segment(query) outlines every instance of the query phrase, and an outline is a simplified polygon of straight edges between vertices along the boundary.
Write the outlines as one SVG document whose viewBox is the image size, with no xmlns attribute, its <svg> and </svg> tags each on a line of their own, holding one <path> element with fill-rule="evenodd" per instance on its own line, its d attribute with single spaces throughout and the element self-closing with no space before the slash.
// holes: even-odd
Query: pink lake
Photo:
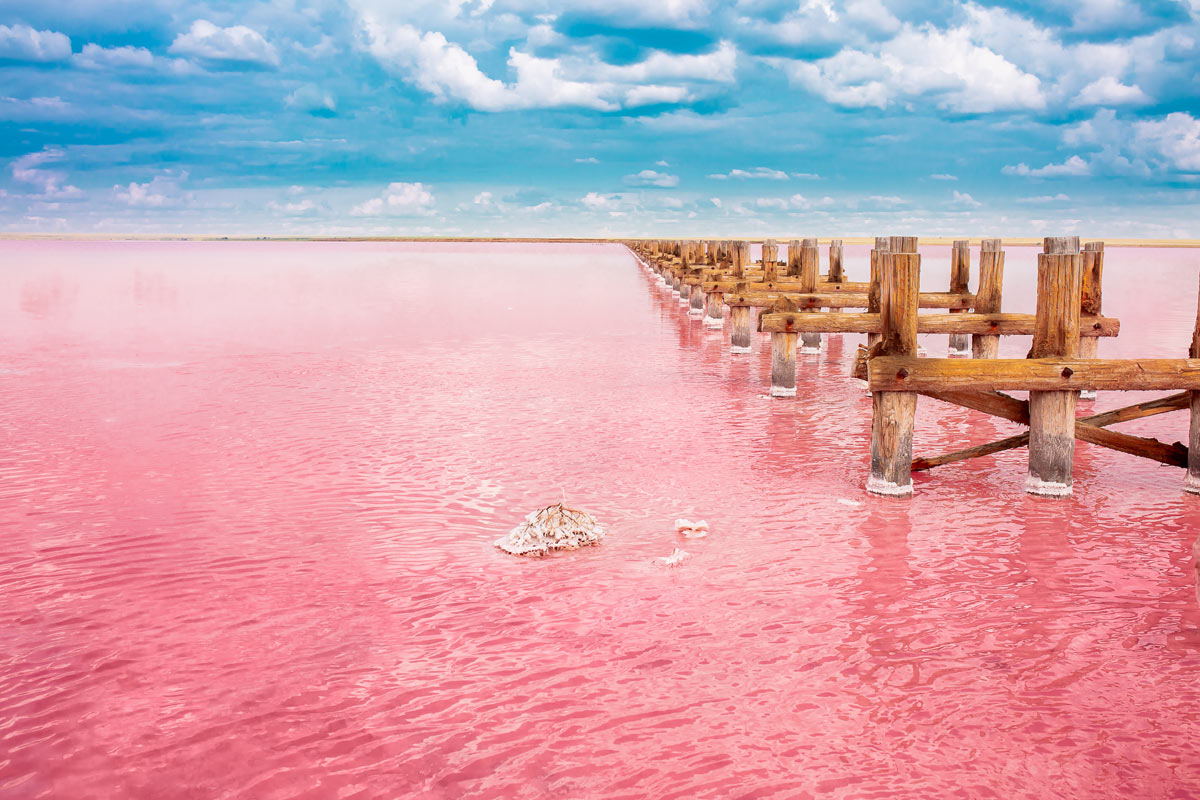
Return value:
<svg viewBox="0 0 1200 800">
<path fill-rule="evenodd" d="M 898 501 L 865 494 L 871 401 L 848 372 L 860 336 L 829 337 L 821 355 L 799 358 L 798 398 L 769 399 L 769 339 L 760 336 L 751 355 L 730 356 L 726 334 L 706 331 L 618 245 L 3 242 L 0 251 L 0 798 L 1192 798 L 1200 796 L 1200 623 L 1189 551 L 1200 527 L 1200 498 L 1182 493 L 1183 471 L 1079 443 L 1072 499 L 1026 496 L 1024 450 L 952 465 L 917 476 L 915 497 Z M 1104 309 L 1124 326 L 1102 355 L 1183 357 L 1195 322 L 1200 251 L 1108 249 Z M 510 557 L 491 545 L 534 508 L 563 499 L 596 515 L 611 531 L 604 545 L 539 561 Z M 1018 427 L 925 399 L 919 403 L 916 453 L 928 456 L 1005 436 Z M 1008 247 L 1005 310 L 1031 312 L 1035 251 Z M 1186 442 L 1186 412 L 1121 425 L 1121 430 Z M 949 248 L 925 248 L 924 288 L 948 286 Z M 708 519 L 707 539 L 680 540 L 675 518 Z M 865 280 L 866 247 L 846 247 L 850 279 Z M 1123 406 L 1148 396 L 1103 394 L 1080 412 Z M 1002 355 L 1024 356 L 1028 338 L 1005 340 Z M 691 556 L 675 568 L 659 562 L 678 546 Z M 922 337 L 932 356 L 945 353 L 946 337 Z"/>
</svg>

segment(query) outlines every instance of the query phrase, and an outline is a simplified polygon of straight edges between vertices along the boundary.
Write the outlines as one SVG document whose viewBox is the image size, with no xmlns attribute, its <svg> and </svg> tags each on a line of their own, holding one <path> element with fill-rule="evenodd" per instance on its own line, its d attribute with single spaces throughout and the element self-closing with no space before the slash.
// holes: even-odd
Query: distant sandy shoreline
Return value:
<svg viewBox="0 0 1200 800">
<path fill-rule="evenodd" d="M 0 241 L 107 241 L 154 242 L 180 241 L 211 242 L 327 242 L 468 243 L 613 243 L 627 241 L 647 241 L 657 237 L 601 238 L 567 237 L 555 238 L 507 237 L 386 237 L 372 236 L 350 237 L 226 236 L 194 235 L 136 235 L 7 233 L 0 235 Z M 1200 239 L 1109 239 L 1101 237 L 1080 237 L 1086 240 L 1097 239 L 1112 247 L 1171 248 L 1200 248 Z M 1001 237 L 1005 246 L 1041 246 L 1041 237 Z M 961 237 L 919 237 L 920 244 L 948 246 Z M 719 239 L 742 239 L 759 243 L 766 238 L 774 238 L 782 244 L 799 237 L 783 235 L 771 237 L 705 237 Z M 846 245 L 868 245 L 874 243 L 874 237 L 840 237 Z M 972 245 L 978 245 L 981 237 L 968 237 Z M 818 237 L 821 244 L 827 244 L 833 237 Z"/>
</svg>

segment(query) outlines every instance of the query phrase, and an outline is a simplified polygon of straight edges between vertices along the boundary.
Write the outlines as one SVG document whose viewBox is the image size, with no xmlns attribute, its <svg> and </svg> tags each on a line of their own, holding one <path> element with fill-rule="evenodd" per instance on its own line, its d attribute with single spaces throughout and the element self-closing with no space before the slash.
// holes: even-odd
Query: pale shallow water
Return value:
<svg viewBox="0 0 1200 800">
<path fill-rule="evenodd" d="M 1200 792 L 1200 633 L 1189 551 L 1200 525 L 1200 498 L 1182 493 L 1183 471 L 1079 444 L 1074 498 L 1054 501 L 1025 495 L 1023 450 L 919 474 L 911 501 L 864 494 L 871 404 L 847 371 L 859 336 L 834 337 L 819 356 L 801 357 L 797 399 L 769 399 L 767 338 L 735 358 L 721 332 L 704 330 L 618 246 L 5 242 L 0 250 L 0 784 L 0 798 L 193 798 L 1196 797 Z M 1122 338 L 1100 345 L 1109 355 L 1183 356 L 1195 317 L 1199 253 L 1173 250 L 1109 250 L 1104 308 L 1124 322 Z M 534 508 L 563 499 L 595 514 L 611 532 L 602 546 L 535 562 L 507 556 L 490 545 Z M 932 454 L 1006 435 L 1017 427 L 923 399 L 918 410 L 917 453 Z M 1009 248 L 1005 310 L 1030 311 L 1034 250 Z M 1122 430 L 1186 441 L 1186 412 L 1123 425 Z M 947 284 L 949 248 L 924 248 L 926 289 Z M 675 532 L 675 518 L 707 519 L 711 534 L 686 541 Z M 846 248 L 850 278 L 864 279 L 866 248 Z M 1090 406 L 1101 410 L 1141 398 L 1106 394 Z M 674 568 L 660 562 L 679 546 L 690 555 Z M 945 352 L 945 337 L 922 337 L 933 356 Z M 1012 339 L 1003 354 L 1023 356 L 1029 340 Z"/>
</svg>

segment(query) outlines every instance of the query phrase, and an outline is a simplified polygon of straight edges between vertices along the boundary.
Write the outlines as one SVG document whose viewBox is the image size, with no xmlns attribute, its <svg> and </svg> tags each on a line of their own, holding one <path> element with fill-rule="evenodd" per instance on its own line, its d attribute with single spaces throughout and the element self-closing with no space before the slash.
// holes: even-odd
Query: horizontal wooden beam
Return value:
<svg viewBox="0 0 1200 800">
<path fill-rule="evenodd" d="M 878 357 L 868 361 L 868 384 L 871 391 L 929 392 L 934 391 L 999 391 L 1020 390 L 1043 391 L 1071 391 L 1089 389 L 1101 391 L 1142 390 L 1200 390 L 1200 359 L 1145 359 L 1123 360 L 1099 359 L 996 359 L 992 360 L 924 359 L 905 357 Z"/>
<path fill-rule="evenodd" d="M 868 298 L 867 293 L 828 291 L 828 283 L 819 287 L 820 291 L 808 294 L 789 291 L 751 292 L 743 294 L 725 294 L 725 302 L 730 305 L 743 305 L 767 307 L 784 296 L 794 300 L 802 308 L 867 308 Z M 919 294 L 920 307 L 945 309 L 954 308 L 969 308 L 975 299 L 972 294 L 931 292 Z M 705 292 L 717 290 L 708 288 L 711 284 L 706 284 L 702 287 Z"/>
<path fill-rule="evenodd" d="M 749 274 L 746 279 L 738 280 L 723 278 L 715 280 L 709 278 L 701 282 L 704 291 L 730 293 L 737 291 L 739 286 L 748 293 L 773 292 L 802 292 L 801 284 L 798 279 L 779 279 L 769 282 L 753 280 Z M 871 284 L 864 282 L 832 282 L 822 279 L 817 282 L 817 292 L 867 293 Z"/>
<path fill-rule="evenodd" d="M 971 391 L 969 392 L 926 392 L 920 393 L 943 402 L 951 403 L 976 410 L 1014 422 L 1029 425 L 1029 402 L 997 392 L 985 392 Z"/>
<path fill-rule="evenodd" d="M 963 313 L 954 315 L 942 314 L 917 316 L 918 333 L 931 334 L 1018 335 L 1033 335 L 1036 317 L 1029 314 L 992 314 Z M 817 315 L 809 314 L 774 313 L 761 315 L 761 330 L 769 332 L 876 333 L 880 331 L 880 315 L 868 313 L 830 313 Z M 1114 318 L 1095 317 L 1081 319 L 1080 335 L 1084 337 L 1111 337 L 1119 335 L 1120 321 Z"/>
</svg>

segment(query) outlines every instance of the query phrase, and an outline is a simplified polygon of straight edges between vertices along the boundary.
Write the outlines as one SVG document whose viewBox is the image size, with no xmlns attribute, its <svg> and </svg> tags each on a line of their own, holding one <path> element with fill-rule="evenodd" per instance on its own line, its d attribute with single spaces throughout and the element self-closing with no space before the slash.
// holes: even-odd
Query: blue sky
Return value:
<svg viewBox="0 0 1200 800">
<path fill-rule="evenodd" d="M 724 236 L 912 233 L 1010 236 L 1074 232 L 1094 236 L 1200 237 L 1200 0 L 1054 0 L 998 3 L 906 0 L 569 0 L 311 0 L 225 3 L 176 0 L 0 0 L 0 231 L 340 235 Z"/>
</svg>

